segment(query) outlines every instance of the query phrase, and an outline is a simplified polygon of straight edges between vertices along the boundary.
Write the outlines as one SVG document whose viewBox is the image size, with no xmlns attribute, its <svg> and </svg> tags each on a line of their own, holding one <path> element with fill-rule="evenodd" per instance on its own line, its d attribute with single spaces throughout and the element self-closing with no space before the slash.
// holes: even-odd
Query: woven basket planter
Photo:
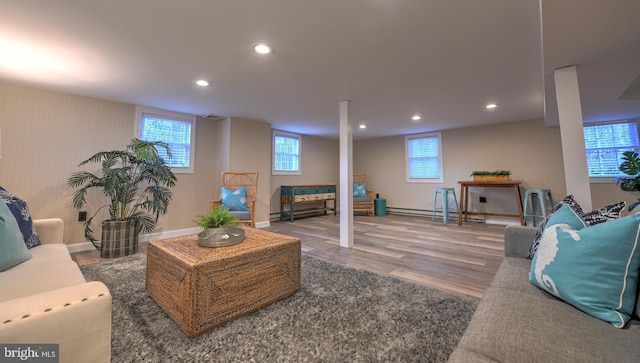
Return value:
<svg viewBox="0 0 640 363">
<path fill-rule="evenodd" d="M 509 175 L 473 175 L 473 181 L 509 181 L 510 177 Z"/>
<path fill-rule="evenodd" d="M 123 257 L 137 253 L 138 249 L 138 238 L 140 230 L 138 224 L 138 220 L 112 221 L 102 221 L 102 238 L 100 248 L 101 258 L 110 258 Z"/>
</svg>

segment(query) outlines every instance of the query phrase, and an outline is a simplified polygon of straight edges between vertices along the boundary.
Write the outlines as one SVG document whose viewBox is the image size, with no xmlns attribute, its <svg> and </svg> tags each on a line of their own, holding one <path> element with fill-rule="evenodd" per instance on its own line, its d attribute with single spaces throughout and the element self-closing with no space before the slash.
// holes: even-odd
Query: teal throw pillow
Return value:
<svg viewBox="0 0 640 363">
<path fill-rule="evenodd" d="M 0 202 L 0 271 L 6 270 L 31 258 L 32 256 L 25 244 L 23 237 L 18 224 L 15 218 L 9 208 L 5 203 Z"/>
<path fill-rule="evenodd" d="M 242 186 L 234 191 L 230 191 L 230 190 L 224 187 L 221 188 L 221 197 L 223 206 L 230 211 L 248 211 L 246 194 L 247 186 Z"/>
<path fill-rule="evenodd" d="M 640 249 L 638 245 L 638 235 L 640 231 L 640 213 L 594 225 L 588 226 L 568 205 L 563 205 L 549 220 L 541 238 L 538 250 L 532 261 L 529 277 L 530 282 L 588 314 L 612 324 L 621 329 L 629 320 L 634 308 L 640 263 Z"/>
<path fill-rule="evenodd" d="M 571 209 L 575 211 L 580 218 L 588 225 L 593 225 L 605 222 L 614 219 L 620 218 L 622 212 L 626 206 L 626 202 L 623 201 L 605 206 L 590 212 L 585 212 L 572 195 L 569 195 L 560 202 L 552 207 L 550 212 L 545 219 L 541 222 L 534 238 L 533 244 L 530 246 L 528 258 L 532 260 L 538 247 L 539 242 L 548 220 L 563 204 L 567 204 Z"/>
<path fill-rule="evenodd" d="M 365 183 L 358 185 L 357 183 L 353 183 L 353 197 L 365 197 L 367 196 L 366 191 L 366 183 Z"/>
</svg>

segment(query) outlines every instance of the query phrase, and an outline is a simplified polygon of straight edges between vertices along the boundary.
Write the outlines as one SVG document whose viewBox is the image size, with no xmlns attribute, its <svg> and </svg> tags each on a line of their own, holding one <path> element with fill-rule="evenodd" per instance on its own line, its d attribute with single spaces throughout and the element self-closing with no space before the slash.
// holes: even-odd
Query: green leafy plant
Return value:
<svg viewBox="0 0 640 363">
<path fill-rule="evenodd" d="M 83 166 L 92 163 L 100 163 L 102 167 L 99 173 L 95 174 L 86 171 L 74 172 L 66 183 L 73 188 L 80 188 L 73 194 L 73 206 L 77 209 L 81 209 L 86 203 L 87 192 L 92 189 L 100 189 L 110 202 L 99 207 L 93 215 L 84 223 L 85 231 L 85 237 L 92 242 L 96 242 L 91 227 L 92 221 L 103 208 L 108 208 L 110 221 L 138 220 L 140 231 L 147 233 L 154 230 L 159 216 L 165 214 L 172 196 L 171 187 L 175 186 L 177 179 L 166 162 L 158 153 L 157 148 L 163 148 L 170 159 L 171 153 L 169 145 L 163 142 L 150 142 L 137 139 L 132 139 L 129 145 L 123 150 L 102 151 L 81 162 L 78 166 Z"/>
<path fill-rule="evenodd" d="M 640 191 L 640 158 L 639 154 L 633 151 L 623 152 L 622 162 L 619 167 L 619 170 L 629 176 L 619 176 L 613 179 L 612 181 L 618 184 L 623 191 L 635 192 Z M 629 205 L 628 210 L 631 211 L 640 204 L 640 198 L 639 201 Z"/>
<path fill-rule="evenodd" d="M 471 176 L 478 175 L 493 175 L 497 176 L 502 175 L 511 175 L 511 172 L 507 170 L 485 171 L 487 170 L 479 170 L 477 171 L 473 171 L 471 174 Z"/>
<path fill-rule="evenodd" d="M 219 205 L 211 211 L 210 215 L 198 215 L 194 222 L 199 226 L 206 232 L 211 228 L 218 228 L 235 224 L 238 222 L 238 218 L 236 216 L 229 213 L 228 214 L 229 210 L 222 205 Z"/>
</svg>

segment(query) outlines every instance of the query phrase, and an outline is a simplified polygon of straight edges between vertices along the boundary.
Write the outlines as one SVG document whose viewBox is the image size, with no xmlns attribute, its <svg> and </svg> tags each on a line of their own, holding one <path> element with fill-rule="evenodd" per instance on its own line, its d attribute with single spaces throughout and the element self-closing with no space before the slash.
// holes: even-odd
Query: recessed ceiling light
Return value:
<svg viewBox="0 0 640 363">
<path fill-rule="evenodd" d="M 412 120 L 417 121 L 421 119 L 421 116 L 419 115 L 414 115 L 413 117 L 412 115 Z"/>
<path fill-rule="evenodd" d="M 358 126 L 360 127 L 358 128 L 362 129 L 366 129 L 367 126 L 364 124 L 362 124 Z"/>
<path fill-rule="evenodd" d="M 492 103 L 485 106 L 488 109 L 492 109 L 497 107 L 497 104 Z"/>
<path fill-rule="evenodd" d="M 263 43 L 259 43 L 254 46 L 254 51 L 260 54 L 267 55 L 265 54 L 270 54 L 272 51 L 271 47 Z"/>
<path fill-rule="evenodd" d="M 209 86 L 209 82 L 205 80 L 198 80 L 194 83 L 196 83 L 196 85 L 203 87 Z"/>
</svg>

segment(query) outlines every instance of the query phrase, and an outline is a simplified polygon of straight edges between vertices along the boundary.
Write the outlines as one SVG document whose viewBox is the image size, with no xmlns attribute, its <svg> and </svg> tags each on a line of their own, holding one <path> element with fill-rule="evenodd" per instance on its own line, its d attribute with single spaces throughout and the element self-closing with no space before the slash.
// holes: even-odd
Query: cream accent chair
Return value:
<svg viewBox="0 0 640 363">
<path fill-rule="evenodd" d="M 112 298 L 108 289 L 102 282 L 87 282 L 77 264 L 71 258 L 68 248 L 63 242 L 63 219 L 53 218 L 33 221 L 42 245 L 31 248 L 32 258 L 0 273 L 0 342 L 7 344 L 58 344 L 60 362 L 110 362 L 111 352 L 111 314 Z"/>
<path fill-rule="evenodd" d="M 369 186 L 367 182 L 367 176 L 366 174 L 353 174 L 353 183 L 360 185 L 364 183 L 367 183 L 366 190 L 366 197 L 353 197 L 353 209 L 354 213 L 359 212 L 367 214 L 375 215 L 374 210 L 374 204 L 373 191 L 369 190 Z"/>
<path fill-rule="evenodd" d="M 243 186 L 246 186 L 247 190 L 247 195 L 246 193 L 248 211 L 230 211 L 230 213 L 236 215 L 239 219 L 239 224 L 245 224 L 255 228 L 255 203 L 257 192 L 258 180 L 259 172 L 222 172 L 222 186 L 232 191 L 234 191 Z M 214 208 L 222 204 L 222 200 L 218 199 L 210 202 L 210 211 L 213 211 Z"/>
</svg>

